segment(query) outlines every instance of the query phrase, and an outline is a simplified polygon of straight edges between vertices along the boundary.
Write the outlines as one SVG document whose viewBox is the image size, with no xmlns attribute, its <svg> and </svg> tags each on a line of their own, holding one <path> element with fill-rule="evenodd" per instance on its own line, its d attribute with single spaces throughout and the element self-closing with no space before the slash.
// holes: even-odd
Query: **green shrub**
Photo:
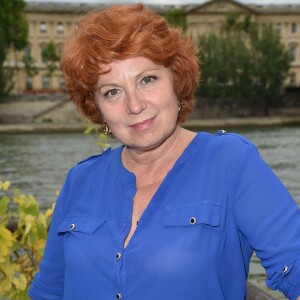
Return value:
<svg viewBox="0 0 300 300">
<path fill-rule="evenodd" d="M 10 191 L 10 182 L 6 181 L 0 181 L 0 296 L 6 299 L 29 299 L 27 293 L 35 274 L 38 270 L 38 266 L 43 254 L 48 230 L 53 212 L 54 205 L 44 213 L 40 212 L 37 202 L 32 195 L 24 195 L 18 190 Z"/>
</svg>

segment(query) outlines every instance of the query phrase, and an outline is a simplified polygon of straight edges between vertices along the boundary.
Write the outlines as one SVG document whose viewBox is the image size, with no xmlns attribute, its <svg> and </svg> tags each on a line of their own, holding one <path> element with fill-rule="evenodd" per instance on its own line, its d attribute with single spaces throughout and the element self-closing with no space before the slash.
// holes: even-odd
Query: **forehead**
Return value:
<svg viewBox="0 0 300 300">
<path fill-rule="evenodd" d="M 101 73 L 100 76 L 106 75 L 110 73 L 119 72 L 124 72 L 128 73 L 141 72 L 149 70 L 159 70 L 166 71 L 169 69 L 161 65 L 156 63 L 145 57 L 139 56 L 140 57 L 135 57 L 129 58 L 122 60 L 115 60 L 110 63 L 106 64 L 100 66 Z"/>
</svg>

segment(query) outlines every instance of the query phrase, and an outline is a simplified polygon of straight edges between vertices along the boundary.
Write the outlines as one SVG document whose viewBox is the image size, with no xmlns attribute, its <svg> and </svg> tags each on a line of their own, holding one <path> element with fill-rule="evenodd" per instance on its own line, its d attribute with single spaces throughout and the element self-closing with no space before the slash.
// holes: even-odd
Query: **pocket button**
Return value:
<svg viewBox="0 0 300 300">
<path fill-rule="evenodd" d="M 190 220 L 190 224 L 196 224 L 197 221 L 195 217 L 191 217 Z"/>
</svg>

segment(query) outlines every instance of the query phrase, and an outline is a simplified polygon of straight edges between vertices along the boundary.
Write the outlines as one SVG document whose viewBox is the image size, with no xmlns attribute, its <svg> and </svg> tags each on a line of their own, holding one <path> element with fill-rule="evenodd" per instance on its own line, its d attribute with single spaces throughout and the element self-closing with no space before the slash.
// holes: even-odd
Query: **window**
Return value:
<svg viewBox="0 0 300 300">
<path fill-rule="evenodd" d="M 47 27 L 45 22 L 40 22 L 40 33 L 44 34 L 45 33 L 47 32 Z"/>
<path fill-rule="evenodd" d="M 58 22 L 57 25 L 56 29 L 57 33 L 57 34 L 61 35 L 64 34 L 64 26 L 62 22 Z"/>
<path fill-rule="evenodd" d="M 275 26 L 275 30 L 279 33 L 281 33 L 281 23 L 276 23 Z"/>
<path fill-rule="evenodd" d="M 25 81 L 26 90 L 32 90 L 33 88 L 32 77 L 26 77 L 26 83 Z"/>
<path fill-rule="evenodd" d="M 297 25 L 294 21 L 292 24 L 291 22 L 291 33 L 296 33 L 297 31 Z"/>
<path fill-rule="evenodd" d="M 43 89 L 47 89 L 45 90 L 49 89 L 49 85 L 50 87 L 49 82 L 49 77 L 47 76 L 43 76 L 42 81 Z"/>
<path fill-rule="evenodd" d="M 31 50 L 29 46 L 27 46 L 23 49 L 24 57 L 28 57 L 26 58 L 31 57 Z"/>
<path fill-rule="evenodd" d="M 293 44 L 295 43 L 291 44 L 290 45 L 289 50 L 289 54 L 292 61 L 295 61 L 296 59 L 296 54 L 297 44 Z"/>
</svg>

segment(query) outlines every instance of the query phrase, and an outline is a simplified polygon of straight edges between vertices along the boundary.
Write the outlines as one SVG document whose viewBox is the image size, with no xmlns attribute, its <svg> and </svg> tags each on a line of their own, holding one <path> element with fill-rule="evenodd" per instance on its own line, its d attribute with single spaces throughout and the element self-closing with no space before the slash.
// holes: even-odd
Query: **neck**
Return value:
<svg viewBox="0 0 300 300">
<path fill-rule="evenodd" d="M 125 146 L 122 156 L 124 166 L 130 171 L 138 175 L 138 173 L 146 173 L 150 176 L 167 165 L 172 165 L 179 157 L 195 135 L 195 133 L 186 130 L 178 126 L 173 134 L 160 145 L 152 149 L 144 151 L 137 149 L 129 148 Z"/>
</svg>

